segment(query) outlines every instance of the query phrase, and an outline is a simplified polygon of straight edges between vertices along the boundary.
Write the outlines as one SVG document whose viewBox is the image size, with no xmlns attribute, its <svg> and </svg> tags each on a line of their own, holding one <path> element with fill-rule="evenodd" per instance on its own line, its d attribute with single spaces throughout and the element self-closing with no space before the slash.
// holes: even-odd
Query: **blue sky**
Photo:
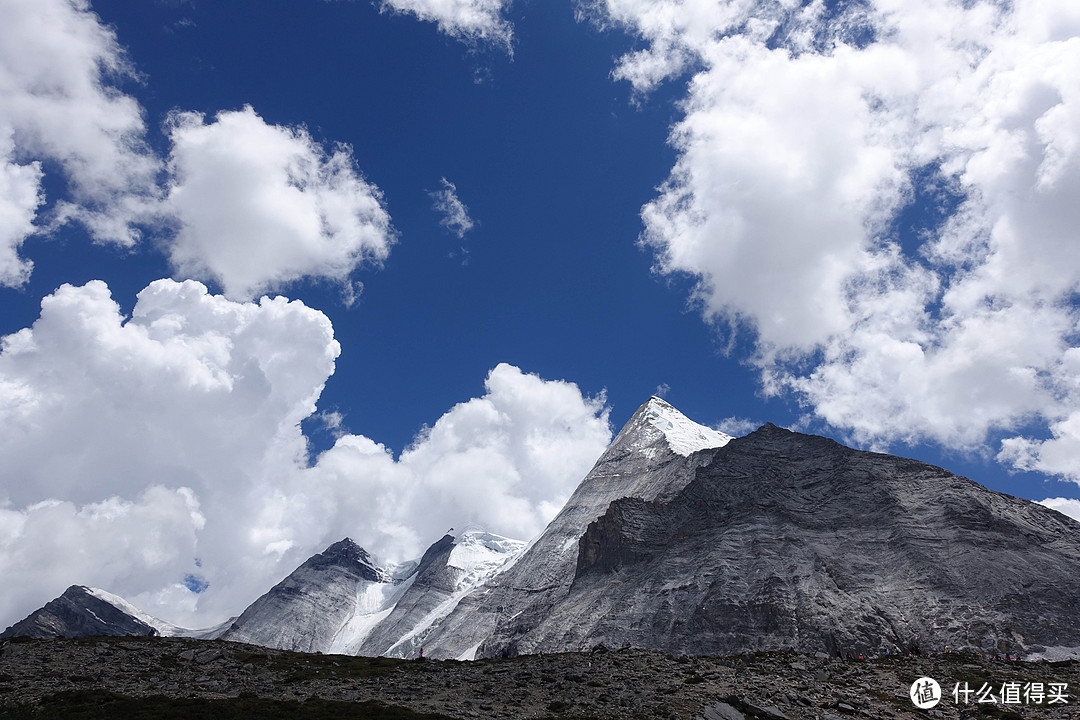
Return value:
<svg viewBox="0 0 1080 720">
<path fill-rule="evenodd" d="M 347 533 L 389 559 L 419 552 L 447 526 L 471 521 L 522 538 L 543 527 L 621 424 L 648 395 L 659 393 L 694 420 L 739 435 L 766 421 L 941 465 L 990 487 L 1080 515 L 1080 365 L 1075 192 L 1080 186 L 1080 12 L 1069 1 L 962 4 L 883 0 L 844 4 L 710 1 L 295 0 L 267 2 L 19 0 L 0 11 L 9 50 L 0 56 L 0 250 L 0 407 L 8 469 L 0 478 L 0 569 L 25 581 L 0 610 L 7 624 L 75 582 L 103 586 L 172 621 L 198 625 L 232 614 L 308 555 Z"/>
</svg>

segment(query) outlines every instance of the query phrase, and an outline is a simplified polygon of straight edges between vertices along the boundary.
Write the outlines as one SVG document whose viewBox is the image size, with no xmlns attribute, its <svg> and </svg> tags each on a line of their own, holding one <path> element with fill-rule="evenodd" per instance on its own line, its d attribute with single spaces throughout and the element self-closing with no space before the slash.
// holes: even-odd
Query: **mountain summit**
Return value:
<svg viewBox="0 0 1080 720">
<path fill-rule="evenodd" d="M 623 443 L 645 447 L 652 446 L 657 440 L 656 433 L 660 433 L 671 451 L 684 457 L 703 449 L 721 447 L 734 438 L 730 436 L 692 421 L 673 406 L 657 396 L 652 396 L 638 409 L 613 442 L 613 446 Z"/>
<path fill-rule="evenodd" d="M 140 610 L 119 596 L 97 588 L 73 585 L 62 594 L 0 634 L 0 639 L 17 636 L 40 638 L 70 638 L 96 635 L 113 636 L 151 636 L 184 637 L 199 639 L 216 639 L 235 618 L 231 618 L 220 626 L 202 629 L 187 629 L 168 623 Z"/>
<path fill-rule="evenodd" d="M 159 634 L 152 622 L 148 622 L 98 596 L 101 591 L 85 586 L 71 585 L 62 594 L 0 634 L 0 638 L 19 636 L 38 638 L 77 637 L 94 635 L 121 636 L 131 635 L 150 636 Z"/>
</svg>

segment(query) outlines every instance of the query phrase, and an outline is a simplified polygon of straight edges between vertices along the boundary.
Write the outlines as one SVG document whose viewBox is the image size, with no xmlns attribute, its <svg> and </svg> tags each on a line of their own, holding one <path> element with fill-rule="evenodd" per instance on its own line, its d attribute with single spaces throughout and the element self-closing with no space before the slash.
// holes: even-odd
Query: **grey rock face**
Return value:
<svg viewBox="0 0 1080 720">
<path fill-rule="evenodd" d="M 99 635 L 114 636 L 136 635 L 141 636 L 158 635 L 155 628 L 92 594 L 87 587 L 72 585 L 61 595 L 0 634 L 0 638 L 20 636 L 36 638 L 73 638 Z"/>
<path fill-rule="evenodd" d="M 376 566 L 370 555 L 347 537 L 306 561 L 296 570 L 249 606 L 223 635 L 222 639 L 302 652 L 327 651 L 342 628 L 355 616 L 368 588 L 379 592 L 384 588 L 370 586 L 393 586 L 393 578 L 384 570 Z"/>
<path fill-rule="evenodd" d="M 877 654 L 881 649 L 939 651 L 945 647 L 1030 654 L 1080 646 L 1080 524 L 1043 506 L 992 491 L 936 467 L 897 457 L 853 450 L 824 438 L 797 434 L 768 425 L 721 448 L 695 453 L 694 478 L 669 499 L 626 498 L 615 501 L 580 539 L 572 584 L 541 617 L 519 627 L 509 643 L 484 647 L 508 653 L 584 649 L 598 643 L 660 649 L 671 653 L 718 654 L 769 649 Z"/>
</svg>

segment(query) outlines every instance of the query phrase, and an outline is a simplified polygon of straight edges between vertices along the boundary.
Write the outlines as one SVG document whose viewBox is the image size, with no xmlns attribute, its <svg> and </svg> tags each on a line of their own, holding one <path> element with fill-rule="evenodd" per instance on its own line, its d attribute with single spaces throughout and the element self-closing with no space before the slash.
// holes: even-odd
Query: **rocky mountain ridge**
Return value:
<svg viewBox="0 0 1080 720">
<path fill-rule="evenodd" d="M 217 639 L 236 618 L 231 618 L 220 626 L 202 629 L 188 629 L 177 626 L 143 612 L 122 598 L 97 588 L 74 585 L 66 589 L 64 593 L 0 634 L 0 639 L 12 637 L 25 637 L 46 639 L 63 637 L 108 636 L 143 636 L 184 637 L 198 639 Z"/>
<path fill-rule="evenodd" d="M 499 653 L 505 645 L 504 637 L 518 624 L 542 618 L 571 585 L 576 564 L 578 541 L 591 521 L 602 514 L 613 501 L 628 497 L 660 501 L 673 497 L 691 478 L 701 450 L 730 443 L 731 437 L 693 422 L 660 398 L 652 397 L 634 413 L 555 517 L 515 563 L 464 598 L 447 617 L 429 628 L 424 639 L 425 651 L 438 658 L 473 658 Z"/>
<path fill-rule="evenodd" d="M 738 439 L 692 422 L 661 399 L 652 397 L 630 419 L 557 515 L 530 545 L 475 530 L 439 539 L 418 562 L 387 570 L 348 538 L 315 556 L 250 606 L 227 630 L 224 638 L 284 649 L 398 657 L 469 658 L 587 650 L 594 646 L 650 648 L 678 654 L 719 654 L 771 649 L 823 652 L 964 648 L 1059 657 L 1080 656 L 1080 598 L 1074 578 L 1080 573 L 1080 524 L 1040 505 L 991 491 L 937 467 L 893 456 L 857 451 L 824 438 L 794 433 L 769 425 Z"/>
<path fill-rule="evenodd" d="M 307 652 L 330 651 L 343 628 L 350 624 L 364 626 L 377 621 L 381 614 L 385 614 L 405 588 L 408 581 L 379 566 L 370 554 L 349 538 L 345 538 L 304 562 L 301 566 L 250 605 L 222 635 L 222 639 Z"/>
</svg>

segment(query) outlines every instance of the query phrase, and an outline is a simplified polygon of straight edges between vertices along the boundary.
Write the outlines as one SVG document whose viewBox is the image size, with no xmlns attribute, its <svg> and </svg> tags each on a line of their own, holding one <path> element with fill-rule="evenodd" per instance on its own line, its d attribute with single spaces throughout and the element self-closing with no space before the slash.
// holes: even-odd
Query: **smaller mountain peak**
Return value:
<svg viewBox="0 0 1080 720">
<path fill-rule="evenodd" d="M 305 564 L 319 567 L 332 566 L 363 567 L 367 568 L 367 574 L 380 577 L 386 574 L 385 570 L 371 554 L 350 538 L 346 537 L 332 544 L 322 552 L 308 559 Z"/>
</svg>

